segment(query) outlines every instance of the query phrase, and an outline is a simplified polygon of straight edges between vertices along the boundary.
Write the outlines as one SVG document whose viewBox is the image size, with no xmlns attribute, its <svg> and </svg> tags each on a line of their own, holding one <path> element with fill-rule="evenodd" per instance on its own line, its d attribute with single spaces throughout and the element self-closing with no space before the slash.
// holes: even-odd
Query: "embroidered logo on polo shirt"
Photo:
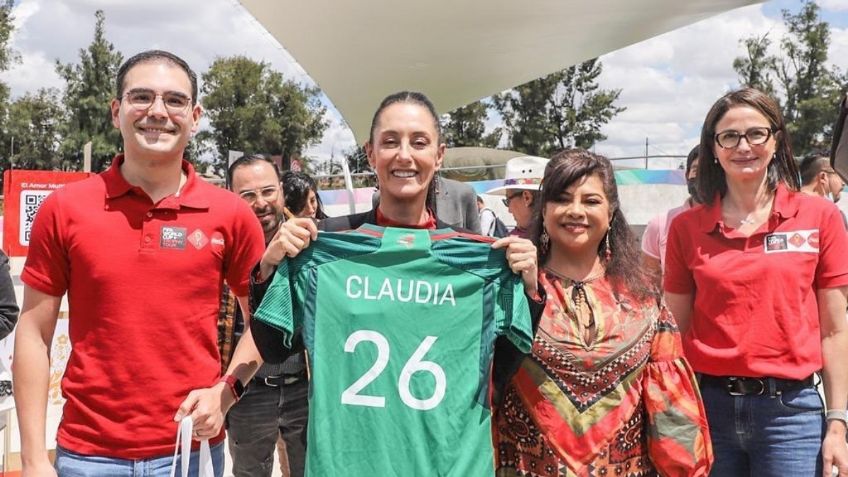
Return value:
<svg viewBox="0 0 848 477">
<path fill-rule="evenodd" d="M 187 229 L 183 227 L 163 226 L 161 229 L 160 244 L 160 248 L 165 249 L 176 249 L 181 250 L 185 249 L 187 234 Z"/>
<path fill-rule="evenodd" d="M 766 252 L 786 251 L 787 247 L 787 240 L 785 234 L 771 234 L 766 237 L 765 242 L 765 246 Z"/>
<path fill-rule="evenodd" d="M 210 244 L 211 242 L 211 248 L 216 251 L 223 252 L 225 245 L 224 236 L 219 232 L 214 232 L 211 237 Z"/>
<path fill-rule="evenodd" d="M 765 237 L 764 244 L 765 253 L 795 252 L 808 253 L 819 253 L 819 233 L 818 229 L 812 229 L 810 230 L 805 230 L 789 231 L 770 234 Z"/>
<path fill-rule="evenodd" d="M 195 248 L 199 250 L 206 246 L 209 240 L 206 236 L 200 229 L 197 229 L 189 235 L 188 240 Z"/>
</svg>

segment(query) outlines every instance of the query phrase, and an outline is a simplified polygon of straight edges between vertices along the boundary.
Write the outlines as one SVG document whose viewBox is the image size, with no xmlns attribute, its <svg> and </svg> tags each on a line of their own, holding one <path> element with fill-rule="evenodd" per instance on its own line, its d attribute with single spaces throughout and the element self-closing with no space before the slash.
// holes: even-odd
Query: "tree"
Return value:
<svg viewBox="0 0 848 477">
<path fill-rule="evenodd" d="M 813 0 L 804 0 L 797 15 L 785 9 L 781 12 L 788 32 L 779 41 L 781 53 L 777 55 L 768 55 L 765 50 L 771 44 L 766 36 L 744 40 L 748 50 L 748 58 L 735 58 L 734 65 L 742 85 L 756 87 L 773 94 L 780 103 L 792 141 L 793 152 L 800 156 L 816 150 L 828 149 L 831 141 L 834 116 L 846 78 L 837 67 L 827 65 L 830 32 L 828 23 L 821 19 L 819 6 Z M 775 88 L 770 87 L 772 74 L 775 79 Z"/>
<path fill-rule="evenodd" d="M 351 174 L 367 174 L 353 177 L 353 183 L 354 187 L 372 187 L 377 186 L 376 177 L 372 172 L 364 147 L 360 145 L 351 147 L 343 153 L 344 157 L 348 164 Z M 338 172 L 328 172 L 328 174 L 335 173 L 342 173 L 340 166 Z"/>
<path fill-rule="evenodd" d="M 231 150 L 282 155 L 285 161 L 300 156 L 306 148 L 318 142 L 327 126 L 324 116 L 326 108 L 320 104 L 317 88 L 304 87 L 283 78 L 282 74 L 271 69 L 267 63 L 255 61 L 243 56 L 234 56 L 215 60 L 208 71 L 203 74 L 202 102 L 213 130 L 201 132 L 199 139 L 213 142 L 218 154 L 212 165 L 219 173 L 225 170 L 227 152 Z M 307 157 L 300 157 L 305 167 L 309 166 Z"/>
<path fill-rule="evenodd" d="M 10 104 L 6 135 L 10 138 L 10 155 L 14 168 L 29 169 L 68 170 L 72 165 L 63 161 L 59 153 L 61 141 L 61 131 L 65 113 L 60 101 L 60 91 L 52 89 L 41 89 L 35 94 L 29 93 Z"/>
<path fill-rule="evenodd" d="M 740 41 L 746 46 L 747 57 L 737 57 L 733 62 L 733 67 L 739 76 L 741 84 L 751 87 L 756 88 L 768 94 L 773 94 L 774 89 L 772 78 L 772 73 L 775 69 L 775 57 L 769 56 L 768 51 L 771 41 L 768 37 L 768 33 L 760 37 L 751 37 Z"/>
<path fill-rule="evenodd" d="M 20 57 L 18 53 L 9 46 L 9 41 L 14 28 L 12 12 L 15 4 L 15 0 L 2 0 L 0 3 L 0 71 L 6 71 L 14 64 L 20 61 Z"/>
<path fill-rule="evenodd" d="M 502 133 L 501 128 L 496 128 L 491 134 L 485 135 L 485 122 L 488 116 L 487 112 L 488 107 L 483 101 L 477 101 L 468 105 L 458 108 L 443 116 L 441 123 L 443 134 L 443 140 L 448 147 L 497 147 Z"/>
<path fill-rule="evenodd" d="M 600 88 L 597 81 L 602 72 L 602 64 L 596 58 L 530 82 L 494 97 L 494 105 L 504 119 L 504 127 L 509 137 L 510 148 L 528 154 L 548 156 L 559 150 L 572 147 L 590 148 L 596 142 L 607 138 L 599 130 L 625 108 L 614 105 L 622 90 L 605 90 Z"/>
<path fill-rule="evenodd" d="M 14 28 L 12 12 L 15 4 L 14 0 L 0 0 L 0 71 L 6 71 L 14 64 L 20 61 L 19 54 L 9 45 L 9 41 Z M 6 132 L 6 125 L 10 95 L 10 90 L 8 86 L 5 82 L 0 81 L 0 166 L 4 170 L 10 166 L 9 159 L 10 137 Z M 0 185 L 2 182 L 2 178 L 0 178 Z"/>
<path fill-rule="evenodd" d="M 371 168 L 363 145 L 352 146 L 352 147 L 343 153 L 345 159 L 348 163 L 348 166 L 351 173 L 363 173 L 370 172 Z"/>
<path fill-rule="evenodd" d="M 66 165 L 72 170 L 82 169 L 83 147 L 87 142 L 92 141 L 92 168 L 95 172 L 105 168 L 115 153 L 121 149 L 122 142 L 120 133 L 111 123 L 110 101 L 116 96 L 114 81 L 124 56 L 115 49 L 114 45 L 105 39 L 105 15 L 101 9 L 95 13 L 96 20 L 93 42 L 86 48 L 79 51 L 80 60 L 78 64 L 63 64 L 56 60 L 56 72 L 66 83 L 63 101 L 68 112 L 67 119 L 64 125 L 64 135 L 60 150 Z"/>
</svg>

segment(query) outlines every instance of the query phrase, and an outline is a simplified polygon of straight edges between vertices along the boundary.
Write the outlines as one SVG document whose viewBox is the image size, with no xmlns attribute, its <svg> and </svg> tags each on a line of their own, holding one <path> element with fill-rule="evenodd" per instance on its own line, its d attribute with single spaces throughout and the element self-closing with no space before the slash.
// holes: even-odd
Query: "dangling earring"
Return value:
<svg viewBox="0 0 848 477">
<path fill-rule="evenodd" d="M 612 252 L 610 242 L 610 238 L 611 227 L 607 232 L 605 236 L 605 246 L 604 257 L 605 261 L 609 262 L 611 260 L 612 256 Z"/>
<path fill-rule="evenodd" d="M 543 230 L 541 235 L 540 238 L 540 245 L 541 251 L 543 255 L 547 254 L 549 246 L 549 243 L 550 239 L 545 227 L 543 225 Z"/>
</svg>

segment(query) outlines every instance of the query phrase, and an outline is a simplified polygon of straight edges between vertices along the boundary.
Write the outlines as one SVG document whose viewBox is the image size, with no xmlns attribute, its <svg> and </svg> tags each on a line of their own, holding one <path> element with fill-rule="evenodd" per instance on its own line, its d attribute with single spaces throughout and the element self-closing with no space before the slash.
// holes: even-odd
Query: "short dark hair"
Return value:
<svg viewBox="0 0 848 477">
<path fill-rule="evenodd" d="M 191 84 L 191 97 L 192 105 L 197 104 L 197 75 L 188 65 L 184 60 L 172 53 L 161 50 L 148 50 L 137 54 L 125 61 L 119 68 L 116 79 L 116 96 L 119 100 L 123 97 L 125 76 L 134 66 L 145 63 L 164 62 L 180 68 L 185 72 L 189 79 Z"/>
<path fill-rule="evenodd" d="M 580 148 L 570 148 L 555 154 L 546 165 L 539 198 L 533 210 L 533 219 L 528 236 L 537 246 L 538 262 L 540 267 L 544 265 L 549 257 L 549 251 L 539 245 L 544 226 L 542 213 L 547 203 L 560 201 L 563 194 L 571 185 L 577 183 L 585 177 L 596 175 L 603 184 L 604 193 L 609 203 L 611 217 L 608 242 L 602 239 L 597 252 L 601 258 L 605 256 L 606 244 L 610 243 L 611 257 L 606 266 L 606 272 L 616 293 L 629 291 L 639 298 L 658 297 L 661 291 L 653 285 L 659 281 L 640 265 L 640 254 L 635 236 L 629 226 L 621 209 L 614 172 L 611 162 L 605 157 Z"/>
<path fill-rule="evenodd" d="M 226 179 L 228 188 L 232 190 L 232 183 L 235 170 L 241 167 L 250 165 L 261 162 L 267 163 L 271 165 L 276 177 L 278 185 L 281 181 L 281 175 L 278 167 L 268 155 L 258 154 L 246 154 L 235 160 L 228 168 Z"/>
<path fill-rule="evenodd" d="M 769 121 L 771 130 L 776 142 L 775 154 L 768 166 L 767 178 L 769 190 L 774 191 L 779 183 L 783 183 L 792 190 L 800 189 L 797 165 L 792 154 L 790 137 L 786 128 L 784 119 L 777 102 L 771 97 L 759 90 L 752 88 L 743 88 L 728 93 L 717 100 L 710 109 L 704 121 L 701 134 L 699 157 L 699 170 L 697 182 L 698 199 L 702 203 L 709 204 L 713 202 L 716 192 L 723 196 L 727 193 L 727 184 L 725 174 L 714 153 L 716 125 L 731 108 L 738 107 L 749 107 L 759 112 Z"/>
<path fill-rule="evenodd" d="M 813 182 L 820 172 L 826 170 L 830 170 L 830 161 L 829 156 L 818 153 L 814 153 L 805 157 L 801 162 L 799 166 L 801 185 L 807 185 Z"/>
<path fill-rule="evenodd" d="M 315 180 L 306 173 L 293 171 L 286 171 L 282 177 L 282 184 L 286 207 L 295 215 L 299 215 L 306 206 L 310 190 L 314 193 L 318 204 L 315 218 L 319 220 L 327 218 L 327 216 L 323 210 L 323 206 Z"/>
<path fill-rule="evenodd" d="M 693 147 L 693 148 L 689 153 L 687 157 L 686 167 L 685 171 L 685 175 L 688 177 L 690 171 L 693 163 L 699 158 L 699 153 L 700 145 L 698 145 Z"/>
</svg>

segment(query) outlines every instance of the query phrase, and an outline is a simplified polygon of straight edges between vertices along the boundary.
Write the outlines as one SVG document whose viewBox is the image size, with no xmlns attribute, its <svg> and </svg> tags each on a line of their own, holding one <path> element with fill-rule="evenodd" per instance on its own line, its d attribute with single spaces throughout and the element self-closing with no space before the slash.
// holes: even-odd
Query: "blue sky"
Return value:
<svg viewBox="0 0 848 477">
<path fill-rule="evenodd" d="M 87 46 L 92 39 L 95 9 L 104 9 L 106 16 L 107 37 L 126 55 L 149 48 L 168 49 L 183 57 L 201 73 L 216 57 L 240 54 L 268 62 L 287 77 L 305 83 L 312 82 L 307 74 L 235 0 L 147 0 L 143 2 L 128 2 L 120 0 L 27 0 L 16 4 L 16 29 L 11 43 L 21 54 L 23 62 L 0 76 L 10 85 L 14 96 L 43 87 L 63 87 L 54 70 L 55 61 L 77 61 L 79 49 Z M 685 154 L 697 140 L 700 124 L 709 106 L 726 91 L 739 85 L 731 66 L 733 58 L 742 53 L 739 39 L 768 31 L 776 38 L 782 34 L 781 8 L 798 11 L 800 0 L 774 0 L 732 11 L 603 56 L 604 72 L 601 81 L 603 87 L 623 89 L 619 104 L 628 108 L 604 128 L 609 140 L 597 144 L 596 151 L 613 157 L 644 154 L 645 137 L 650 138 L 650 153 Z M 818 0 L 825 19 L 831 23 L 832 42 L 830 60 L 844 70 L 848 69 L 848 0 Z M 314 158 L 327 158 L 354 145 L 353 136 L 331 107 L 327 117 L 330 125 L 322 142 L 306 153 Z M 676 167 L 673 161 L 657 161 L 651 167 Z M 492 115 L 488 125 L 493 128 L 499 119 Z"/>
</svg>

